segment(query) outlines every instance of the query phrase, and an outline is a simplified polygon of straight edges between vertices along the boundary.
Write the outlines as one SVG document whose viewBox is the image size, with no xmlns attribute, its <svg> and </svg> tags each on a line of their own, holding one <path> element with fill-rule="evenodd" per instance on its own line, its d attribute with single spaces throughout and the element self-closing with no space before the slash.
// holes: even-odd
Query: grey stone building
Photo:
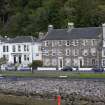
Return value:
<svg viewBox="0 0 105 105">
<path fill-rule="evenodd" d="M 48 66 L 62 68 L 64 66 L 69 66 L 76 67 L 74 66 L 83 67 L 92 67 L 100 64 L 100 59 L 98 58 L 102 57 L 102 49 L 98 49 L 102 47 L 100 47 L 100 42 L 102 42 L 101 36 L 102 38 L 103 36 L 103 34 L 102 27 L 94 27 L 78 28 L 74 28 L 73 23 L 68 23 L 68 28 L 66 29 L 54 29 L 52 25 L 49 25 L 48 30 L 48 32 L 45 37 L 42 43 L 42 53 L 43 51 L 42 57 L 44 65 L 44 66 Z"/>
</svg>

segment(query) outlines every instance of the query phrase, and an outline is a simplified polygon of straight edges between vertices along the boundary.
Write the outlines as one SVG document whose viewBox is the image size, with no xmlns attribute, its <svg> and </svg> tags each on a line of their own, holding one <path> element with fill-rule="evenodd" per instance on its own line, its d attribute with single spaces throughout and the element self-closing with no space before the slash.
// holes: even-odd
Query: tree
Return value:
<svg viewBox="0 0 105 105">
<path fill-rule="evenodd" d="M 3 58 L 0 58 L 0 65 L 5 64 L 7 63 L 7 59 L 5 57 L 1 57 Z"/>
<path fill-rule="evenodd" d="M 33 63 L 28 66 L 32 67 L 32 72 L 38 68 L 36 67 L 42 67 L 43 66 L 43 62 L 40 60 L 35 60 L 32 62 Z"/>
<path fill-rule="evenodd" d="M 103 23 L 105 22 L 105 1 L 103 0 L 0 0 L 0 35 L 4 36 L 6 35 L 12 37 L 14 37 L 18 35 L 27 35 L 38 36 L 38 34 L 36 33 L 42 32 L 46 32 L 47 30 L 48 25 L 50 24 L 54 25 L 54 28 L 66 28 L 68 22 L 74 22 L 76 28 L 77 27 L 82 27 L 99 26 Z"/>
</svg>

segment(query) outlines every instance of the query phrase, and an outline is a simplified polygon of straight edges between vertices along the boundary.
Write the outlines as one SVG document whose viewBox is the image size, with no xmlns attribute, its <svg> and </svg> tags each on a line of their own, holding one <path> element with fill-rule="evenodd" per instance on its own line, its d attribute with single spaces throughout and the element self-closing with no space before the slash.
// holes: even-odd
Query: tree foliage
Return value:
<svg viewBox="0 0 105 105">
<path fill-rule="evenodd" d="M 7 59 L 3 57 L 1 58 L 0 59 L 0 65 L 5 64 L 7 63 Z"/>
<path fill-rule="evenodd" d="M 33 64 L 28 65 L 33 68 L 31 69 L 37 69 L 37 67 L 42 67 L 43 66 L 43 62 L 40 60 L 35 60 L 31 63 Z"/>
<path fill-rule="evenodd" d="M 0 0 L 0 34 L 4 36 L 5 35 L 12 37 L 16 36 L 17 35 L 30 35 L 37 36 L 38 32 L 46 32 L 47 30 L 47 26 L 50 24 L 54 25 L 55 28 L 66 28 L 68 22 L 73 22 L 75 23 L 75 27 L 80 27 L 99 26 L 105 22 L 105 1 L 103 0 Z"/>
</svg>

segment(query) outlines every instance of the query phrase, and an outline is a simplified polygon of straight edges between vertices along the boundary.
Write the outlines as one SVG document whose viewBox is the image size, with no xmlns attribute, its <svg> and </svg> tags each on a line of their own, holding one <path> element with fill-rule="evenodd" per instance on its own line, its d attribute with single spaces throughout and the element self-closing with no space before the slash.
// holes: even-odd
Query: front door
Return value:
<svg viewBox="0 0 105 105">
<path fill-rule="evenodd" d="M 17 63 L 16 60 L 16 56 L 14 56 L 14 64 Z"/>
<path fill-rule="evenodd" d="M 19 62 L 21 65 L 21 55 L 19 55 Z"/>
<path fill-rule="evenodd" d="M 80 59 L 80 67 L 82 67 L 82 59 Z"/>
<path fill-rule="evenodd" d="M 79 57 L 78 60 L 78 65 L 80 68 L 84 66 L 84 61 L 83 57 Z"/>
<path fill-rule="evenodd" d="M 63 68 L 63 58 L 61 57 L 59 58 L 58 59 L 58 66 L 59 68 Z"/>
</svg>

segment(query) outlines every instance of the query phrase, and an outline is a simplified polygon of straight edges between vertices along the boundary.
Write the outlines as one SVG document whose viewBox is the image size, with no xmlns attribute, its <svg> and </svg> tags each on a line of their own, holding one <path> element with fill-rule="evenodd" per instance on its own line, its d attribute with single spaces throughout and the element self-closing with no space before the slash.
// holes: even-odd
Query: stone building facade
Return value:
<svg viewBox="0 0 105 105">
<path fill-rule="evenodd" d="M 65 66 L 69 66 L 76 67 L 76 66 L 81 67 L 89 67 L 98 66 L 100 61 L 101 60 L 99 60 L 102 55 L 102 52 L 99 50 L 100 46 L 101 38 L 99 38 L 103 35 L 102 32 L 102 27 L 97 27 L 79 28 L 75 28 L 74 29 L 73 24 L 69 23 L 67 29 L 54 29 L 52 25 L 49 25 L 48 30 L 48 32 L 42 43 L 42 57 L 44 65 L 44 66 L 48 66 L 61 68 Z"/>
</svg>

